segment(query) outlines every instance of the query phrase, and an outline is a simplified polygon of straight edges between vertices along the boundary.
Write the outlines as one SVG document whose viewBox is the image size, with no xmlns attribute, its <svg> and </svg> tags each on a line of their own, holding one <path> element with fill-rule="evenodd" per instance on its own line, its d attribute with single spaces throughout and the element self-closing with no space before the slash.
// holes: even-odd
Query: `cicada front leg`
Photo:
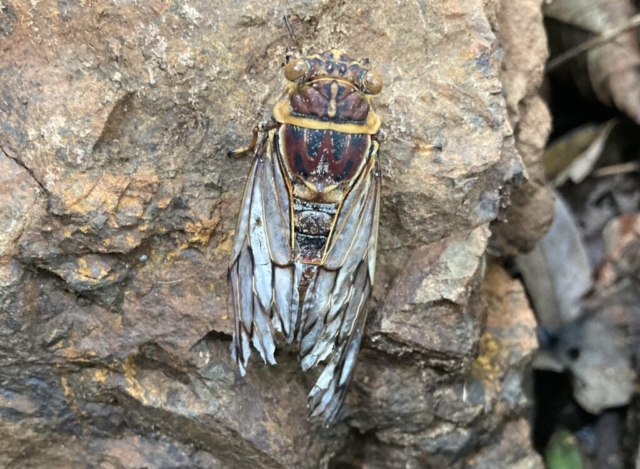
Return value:
<svg viewBox="0 0 640 469">
<path fill-rule="evenodd" d="M 257 125 L 253 129 L 253 133 L 252 140 L 250 145 L 233 150 L 228 152 L 226 156 L 232 157 L 236 157 L 250 152 L 254 152 L 257 146 L 258 138 L 259 133 L 263 133 L 273 129 L 277 128 L 279 124 L 275 120 L 271 119 L 270 120 Z"/>
</svg>

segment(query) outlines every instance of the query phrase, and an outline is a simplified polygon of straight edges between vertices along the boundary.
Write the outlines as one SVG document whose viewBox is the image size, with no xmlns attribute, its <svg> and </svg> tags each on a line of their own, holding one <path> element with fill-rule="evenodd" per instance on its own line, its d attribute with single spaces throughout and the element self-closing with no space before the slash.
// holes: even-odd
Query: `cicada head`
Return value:
<svg viewBox="0 0 640 469">
<path fill-rule="evenodd" d="M 380 76 L 369 70 L 369 59 L 353 60 L 340 50 L 331 50 L 326 52 L 290 60 L 285 67 L 284 74 L 289 83 L 283 99 L 274 107 L 274 116 L 278 122 L 291 124 L 307 128 L 336 130 L 344 133 L 375 134 L 380 126 L 380 120 L 373 107 L 372 96 L 378 94 L 382 88 Z"/>
<path fill-rule="evenodd" d="M 294 59 L 287 63 L 284 72 L 285 78 L 291 82 L 306 83 L 321 79 L 335 79 L 347 82 L 363 93 L 374 95 L 379 93 L 382 88 L 382 82 L 378 75 L 369 70 L 369 59 L 353 60 L 340 50 L 331 50 L 319 55 L 315 55 Z"/>
</svg>

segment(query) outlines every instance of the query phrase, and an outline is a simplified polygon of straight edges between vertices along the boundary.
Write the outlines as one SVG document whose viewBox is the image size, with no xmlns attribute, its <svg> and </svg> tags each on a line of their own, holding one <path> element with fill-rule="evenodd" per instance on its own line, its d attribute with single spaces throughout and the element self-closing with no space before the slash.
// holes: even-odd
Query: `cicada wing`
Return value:
<svg viewBox="0 0 640 469">
<path fill-rule="evenodd" d="M 335 418 L 346 395 L 347 388 L 352 375 L 367 316 L 367 303 L 372 291 L 374 278 L 380 198 L 380 179 L 377 160 L 376 146 L 369 162 L 345 199 L 336 220 L 333 237 L 323 263 L 309 288 L 304 307 L 309 306 L 307 314 L 303 313 L 305 322 L 300 339 L 302 365 L 303 369 L 309 369 L 331 355 L 329 362 L 308 397 L 313 418 L 322 419 L 326 424 Z"/>
<path fill-rule="evenodd" d="M 312 419 L 322 420 L 325 425 L 335 420 L 338 413 L 347 394 L 349 384 L 352 377 L 366 321 L 366 309 L 372 286 L 365 284 L 361 294 L 354 303 L 356 311 L 354 321 L 352 321 L 349 328 L 345 327 L 346 321 L 342 323 L 343 327 L 339 336 L 346 336 L 338 340 L 342 343 L 337 346 L 330 360 L 309 395 L 309 405 Z"/>
<path fill-rule="evenodd" d="M 270 132 L 263 139 L 256 152 L 244 193 L 228 275 L 229 297 L 228 307 L 234 318 L 234 332 L 232 344 L 232 355 L 243 375 L 251 352 L 250 343 L 256 348 L 265 362 L 275 364 L 275 331 L 281 331 L 289 335 L 297 318 L 291 312 L 293 304 L 297 305 L 298 292 L 292 259 L 290 238 L 291 234 L 290 205 L 290 195 L 278 160 L 273 150 L 274 133 Z"/>
</svg>

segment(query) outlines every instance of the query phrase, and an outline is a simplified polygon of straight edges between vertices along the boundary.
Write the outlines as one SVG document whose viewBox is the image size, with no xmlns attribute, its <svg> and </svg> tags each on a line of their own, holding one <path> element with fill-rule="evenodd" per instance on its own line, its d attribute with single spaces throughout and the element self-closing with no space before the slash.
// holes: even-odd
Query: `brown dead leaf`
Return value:
<svg viewBox="0 0 640 469">
<path fill-rule="evenodd" d="M 591 269 L 580 233 L 566 204 L 561 197 L 557 195 L 553 222 L 548 232 L 531 252 L 519 256 L 516 261 L 525 283 L 541 326 L 555 328 L 574 320 L 580 315 L 580 303 L 583 296 L 591 287 Z"/>
<path fill-rule="evenodd" d="M 551 53 L 552 57 L 560 54 L 598 36 L 611 35 L 611 31 L 626 30 L 607 43 L 603 42 L 558 69 L 557 74 L 573 82 L 584 95 L 593 96 L 599 101 L 608 106 L 617 108 L 636 122 L 640 124 L 640 49 L 635 31 L 624 29 L 637 12 L 630 0 L 555 0 L 544 5 L 544 15 L 553 21 L 548 21 Z"/>
<path fill-rule="evenodd" d="M 618 121 L 614 119 L 601 125 L 589 124 L 579 128 L 565 135 L 556 141 L 545 150 L 542 160 L 547 178 L 552 179 L 555 186 L 561 186 L 569 179 L 576 184 L 585 179 L 592 171 L 602 154 L 612 129 L 617 125 Z"/>
</svg>

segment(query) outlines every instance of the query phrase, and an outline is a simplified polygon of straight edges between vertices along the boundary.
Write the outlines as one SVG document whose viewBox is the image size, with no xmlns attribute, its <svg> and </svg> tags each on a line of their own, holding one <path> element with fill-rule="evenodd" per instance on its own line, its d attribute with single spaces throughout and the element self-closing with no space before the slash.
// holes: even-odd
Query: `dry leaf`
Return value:
<svg viewBox="0 0 640 469">
<path fill-rule="evenodd" d="M 561 192 L 566 201 L 570 201 L 575 220 L 580 228 L 590 262 L 592 266 L 600 265 L 607 256 L 604 250 L 604 241 L 603 237 L 604 229 L 611 220 L 621 215 L 636 213 L 640 210 L 640 175 L 635 172 L 629 172 L 605 177 L 589 177 L 580 184 L 565 184 L 562 188 Z M 609 140 L 597 167 L 607 167 L 610 163 L 604 161 L 614 156 L 619 151 L 612 148 L 610 152 L 609 145 L 619 145 L 623 142 L 613 134 L 618 132 L 618 128 L 615 128 Z"/>
<path fill-rule="evenodd" d="M 613 119 L 601 125 L 589 124 L 569 133 L 557 140 L 545 150 L 542 160 L 547 178 L 552 179 L 555 186 L 561 186 L 569 179 L 576 184 L 581 182 L 590 174 L 600 158 L 613 128 L 618 124 L 618 120 Z"/>
<path fill-rule="evenodd" d="M 541 347 L 534 360 L 534 368 L 556 371 L 568 370 L 572 376 L 574 396 L 578 403 L 587 411 L 597 413 L 606 408 L 624 405 L 629 402 L 633 392 L 635 375 L 631 366 L 631 351 L 624 331 L 614 323 L 596 314 L 584 316 L 583 299 L 592 286 L 592 272 L 579 231 L 566 204 L 561 197 L 557 196 L 554 220 L 549 231 L 532 252 L 518 257 L 517 262 L 538 317 L 540 325 Z"/>
<path fill-rule="evenodd" d="M 629 403 L 635 390 L 635 373 L 631 365 L 631 351 L 624 331 L 605 320 L 592 316 L 575 321 L 558 330 L 553 341 L 538 353 L 550 356 L 571 373 L 574 397 L 581 407 L 593 414 L 598 414 L 604 409 L 622 406 Z"/>
<path fill-rule="evenodd" d="M 581 245 L 577 229 L 558 196 L 558 206 L 550 237 L 542 240 L 547 242 L 531 259 L 524 256 L 517 261 L 541 322 L 541 346 L 533 362 L 534 368 L 555 371 L 568 370 L 572 378 L 574 398 L 587 411 L 596 414 L 607 408 L 629 404 L 635 389 L 635 373 L 632 365 L 635 345 L 640 337 L 640 220 L 640 215 L 620 217 L 609 225 L 605 233 L 607 260 L 599 270 L 596 283 L 586 300 L 585 289 L 587 283 L 582 283 L 582 293 L 570 280 L 578 278 L 576 265 L 589 266 L 583 248 L 577 249 L 583 255 L 565 255 L 571 251 L 563 244 L 573 242 Z M 532 261 L 539 264 L 541 253 L 548 269 L 547 273 L 531 270 Z M 548 313 L 537 308 L 548 307 L 548 303 L 555 303 L 559 318 L 547 317 Z M 540 285 L 551 284 L 552 290 L 541 290 Z M 567 311 L 575 317 L 565 321 Z M 557 327 L 558 318 L 563 325 Z"/>
<path fill-rule="evenodd" d="M 548 232 L 530 253 L 518 256 L 516 263 L 522 275 L 539 320 L 539 324 L 544 327 L 557 328 L 574 320 L 581 314 L 581 298 L 590 290 L 592 283 L 592 273 L 580 233 L 564 200 L 556 193 L 554 220 Z"/>
<path fill-rule="evenodd" d="M 625 330 L 629 338 L 628 342 L 636 359 L 636 365 L 640 356 L 640 214 L 632 214 L 619 217 L 611 221 L 604 231 L 604 237 L 606 258 L 598 270 L 593 290 L 583 303 L 587 312 L 592 315 L 596 314 L 611 323 Z"/>
<path fill-rule="evenodd" d="M 636 122 L 640 124 L 640 49 L 635 31 L 628 30 L 614 39 L 590 50 L 558 69 L 556 76 L 569 77 L 583 94 L 589 96 L 593 95 L 605 105 L 617 108 L 630 117 Z M 548 22 L 549 28 L 550 46 L 552 57 L 597 36 L 626 26 L 637 12 L 630 0 L 555 0 L 544 5 L 544 15 L 554 21 Z"/>
</svg>

